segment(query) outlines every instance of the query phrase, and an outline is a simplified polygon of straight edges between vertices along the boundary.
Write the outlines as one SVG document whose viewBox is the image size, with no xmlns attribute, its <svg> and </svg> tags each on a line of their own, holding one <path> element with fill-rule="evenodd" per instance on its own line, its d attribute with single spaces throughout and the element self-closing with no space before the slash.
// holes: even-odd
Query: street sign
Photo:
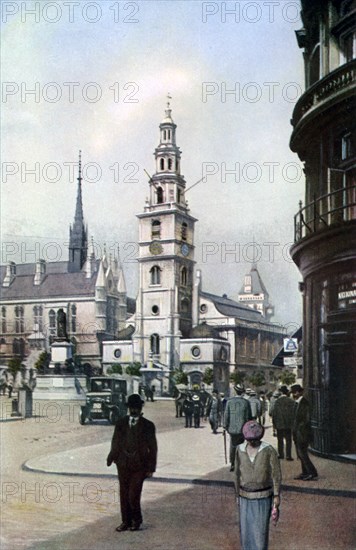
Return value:
<svg viewBox="0 0 356 550">
<path fill-rule="evenodd" d="M 297 338 L 284 338 L 284 352 L 296 352 L 298 349 L 298 342 Z"/>
<path fill-rule="evenodd" d="M 297 367 L 297 358 L 295 357 L 285 357 L 284 356 L 283 361 L 284 366 L 295 367 Z"/>
</svg>

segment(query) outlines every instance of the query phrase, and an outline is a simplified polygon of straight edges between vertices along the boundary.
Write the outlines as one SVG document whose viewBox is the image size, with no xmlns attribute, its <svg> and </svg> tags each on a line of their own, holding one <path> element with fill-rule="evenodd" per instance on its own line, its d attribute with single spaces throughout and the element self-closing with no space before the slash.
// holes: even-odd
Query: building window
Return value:
<svg viewBox="0 0 356 550">
<path fill-rule="evenodd" d="M 49 312 L 49 332 L 50 338 L 56 335 L 56 315 L 54 310 L 52 308 Z"/>
<path fill-rule="evenodd" d="M 189 312 L 189 300 L 187 298 L 183 298 L 181 301 L 181 311 L 182 313 L 186 313 Z"/>
<path fill-rule="evenodd" d="M 186 241 L 187 239 L 187 230 L 188 228 L 187 223 L 183 222 L 181 228 L 181 240 Z"/>
<path fill-rule="evenodd" d="M 163 203 L 163 189 L 160 187 L 158 187 L 157 190 L 157 204 L 159 204 Z"/>
<path fill-rule="evenodd" d="M 153 305 L 151 309 L 152 314 L 154 315 L 158 315 L 159 313 L 159 307 L 157 305 Z"/>
<path fill-rule="evenodd" d="M 163 170 L 164 170 L 164 160 L 162 157 L 160 160 L 160 169 Z"/>
<path fill-rule="evenodd" d="M 187 286 L 188 276 L 186 267 L 184 267 L 181 269 L 180 284 L 183 286 Z"/>
<path fill-rule="evenodd" d="M 34 306 L 33 311 L 34 328 L 34 332 L 42 332 L 43 328 L 43 317 L 42 319 L 43 314 L 43 310 L 42 306 Z"/>
<path fill-rule="evenodd" d="M 177 173 L 179 170 L 179 162 L 177 158 L 176 160 L 176 169 Z"/>
<path fill-rule="evenodd" d="M 160 239 L 161 235 L 161 222 L 158 220 L 153 220 L 152 222 L 151 233 L 152 239 Z"/>
<path fill-rule="evenodd" d="M 118 359 L 121 357 L 121 349 L 118 348 L 114 350 L 114 357 Z"/>
<path fill-rule="evenodd" d="M 172 170 L 173 162 L 171 158 L 169 158 L 168 161 L 168 169 L 171 170 Z"/>
<path fill-rule="evenodd" d="M 76 332 L 77 324 L 77 309 L 76 305 L 73 304 L 71 307 L 71 332 L 75 333 Z"/>
<path fill-rule="evenodd" d="M 18 333 L 23 333 L 24 331 L 24 308 L 21 306 L 16 306 L 15 309 L 15 332 Z"/>
<path fill-rule="evenodd" d="M 160 342 L 159 335 L 155 333 L 156 334 L 152 334 L 150 338 L 150 342 L 151 352 L 156 355 L 160 353 Z"/>
<path fill-rule="evenodd" d="M 206 313 L 208 308 L 207 309 L 207 305 L 205 304 L 201 304 L 200 308 L 200 312 L 202 313 Z"/>
<path fill-rule="evenodd" d="M 167 138 L 167 133 L 165 129 L 163 132 L 163 139 L 166 140 Z"/>
<path fill-rule="evenodd" d="M 23 339 L 21 337 L 20 339 L 14 338 L 13 343 L 13 354 L 17 356 L 24 357 L 25 347 L 25 343 Z"/>
<path fill-rule="evenodd" d="M 345 62 L 349 62 L 353 60 L 355 57 L 356 51 L 355 53 L 356 47 L 355 48 L 356 37 L 356 33 L 352 32 L 343 37 L 342 40 L 342 45 L 341 45 Z"/>
<path fill-rule="evenodd" d="M 6 307 L 2 307 L 2 320 L 1 324 L 2 328 L 2 332 L 4 335 L 7 331 L 6 313 Z"/>
<path fill-rule="evenodd" d="M 171 137 L 171 130 L 168 130 L 168 138 L 170 141 Z"/>
<path fill-rule="evenodd" d="M 309 67 L 309 87 L 320 79 L 320 47 L 321 46 L 317 45 L 312 54 L 310 58 Z"/>
<path fill-rule="evenodd" d="M 353 153 L 352 140 L 352 135 L 353 134 L 349 133 L 342 137 L 341 144 L 341 160 L 345 160 L 351 157 Z"/>
<path fill-rule="evenodd" d="M 151 284 L 156 285 L 160 284 L 161 282 L 161 270 L 159 266 L 156 265 L 152 267 L 150 271 L 151 275 Z"/>
<path fill-rule="evenodd" d="M 251 277 L 250 275 L 246 275 L 244 281 L 244 290 L 246 293 L 250 293 L 251 291 Z"/>
<path fill-rule="evenodd" d="M 199 346 L 193 346 L 191 349 L 191 353 L 193 358 L 199 358 L 201 355 L 201 351 Z"/>
<path fill-rule="evenodd" d="M 177 191 L 177 202 L 180 203 L 181 201 L 181 191 L 179 188 Z"/>
</svg>

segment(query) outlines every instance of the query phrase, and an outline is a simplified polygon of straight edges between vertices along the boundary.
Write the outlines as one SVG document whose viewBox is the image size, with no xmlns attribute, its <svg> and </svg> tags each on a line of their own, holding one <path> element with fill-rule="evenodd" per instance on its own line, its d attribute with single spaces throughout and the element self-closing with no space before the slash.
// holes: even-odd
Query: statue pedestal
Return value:
<svg viewBox="0 0 356 550">
<path fill-rule="evenodd" d="M 73 344 L 69 342 L 65 341 L 55 341 L 51 346 L 51 361 L 48 368 L 53 368 L 58 365 L 63 366 L 65 365 L 66 361 L 72 359 L 73 353 Z"/>
</svg>

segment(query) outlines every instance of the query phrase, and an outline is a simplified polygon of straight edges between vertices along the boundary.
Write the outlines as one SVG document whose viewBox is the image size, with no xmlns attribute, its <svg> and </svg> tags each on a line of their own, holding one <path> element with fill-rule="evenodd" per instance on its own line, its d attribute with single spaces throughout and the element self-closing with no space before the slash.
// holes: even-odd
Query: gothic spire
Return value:
<svg viewBox="0 0 356 550">
<path fill-rule="evenodd" d="M 77 195 L 75 212 L 74 223 L 70 227 L 69 254 L 69 264 L 68 268 L 70 272 L 80 271 L 84 264 L 87 256 L 87 247 L 88 243 L 87 234 L 87 229 L 84 222 L 82 198 L 82 174 L 81 151 L 79 151 L 79 155 Z"/>
</svg>

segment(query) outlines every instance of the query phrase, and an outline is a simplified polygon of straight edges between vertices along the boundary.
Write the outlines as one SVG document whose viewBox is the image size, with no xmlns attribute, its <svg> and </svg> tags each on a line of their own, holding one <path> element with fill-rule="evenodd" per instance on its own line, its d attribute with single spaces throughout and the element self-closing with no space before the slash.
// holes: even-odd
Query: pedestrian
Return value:
<svg viewBox="0 0 356 550">
<path fill-rule="evenodd" d="M 252 390 L 250 390 L 249 398 L 249 402 L 251 407 L 252 419 L 256 420 L 257 418 L 261 416 L 262 407 L 261 404 L 260 399 L 256 396 L 256 391 Z"/>
<path fill-rule="evenodd" d="M 269 444 L 263 441 L 264 428 L 254 419 L 244 424 L 242 431 L 246 441 L 237 447 L 235 467 L 235 485 L 239 510 L 240 535 L 242 550 L 268 550 L 269 525 L 272 509 L 274 521 L 278 521 L 280 500 L 281 470 L 276 450 Z"/>
<path fill-rule="evenodd" d="M 107 467 L 115 462 L 117 467 L 120 489 L 120 499 L 122 522 L 115 530 L 119 532 L 128 530 L 135 531 L 139 529 L 142 522 L 140 499 L 144 480 L 151 477 L 156 468 L 157 450 L 157 445 L 155 433 L 155 425 L 150 421 L 142 417 L 143 402 L 139 394 L 133 394 L 128 397 L 127 403 L 129 411 L 129 415 L 119 418 L 116 424 L 110 452 L 107 458 Z"/>
<path fill-rule="evenodd" d="M 193 402 L 190 395 L 188 394 L 184 400 L 182 405 L 185 418 L 185 426 L 186 428 L 190 428 L 192 427 L 193 407 Z"/>
<path fill-rule="evenodd" d="M 238 384 L 233 387 L 237 395 L 228 400 L 226 405 L 224 417 L 224 429 L 230 434 L 230 471 L 234 470 L 235 457 L 236 453 L 236 449 L 239 444 L 243 443 L 244 439 L 242 432 L 242 428 L 246 421 L 251 420 L 252 416 L 251 411 L 251 407 L 249 401 L 243 397 L 244 391 L 244 387 Z"/>
<path fill-rule="evenodd" d="M 200 397 L 198 393 L 194 393 L 192 396 L 193 408 L 194 428 L 200 428 L 200 424 L 201 406 L 201 402 Z"/>
<path fill-rule="evenodd" d="M 292 431 L 298 459 L 301 461 L 302 473 L 293 479 L 308 481 L 317 479 L 318 475 L 317 471 L 308 454 L 308 447 L 311 437 L 310 411 L 307 399 L 303 396 L 304 390 L 302 386 L 298 384 L 291 385 L 291 392 L 296 403 L 295 413 Z"/>
<path fill-rule="evenodd" d="M 279 459 L 284 459 L 285 456 L 284 451 L 284 442 L 285 440 L 286 454 L 286 460 L 291 461 L 293 460 L 292 455 L 292 432 L 295 410 L 295 402 L 289 396 L 289 391 L 286 385 L 280 387 L 281 396 L 275 401 L 272 414 L 273 427 L 276 431 L 277 437 L 278 453 Z"/>
<path fill-rule="evenodd" d="M 261 415 L 259 416 L 259 420 L 260 424 L 264 426 L 265 424 L 266 417 L 266 413 L 268 409 L 268 405 L 265 393 L 265 391 L 261 390 L 259 393 L 260 397 L 261 407 Z"/>
<path fill-rule="evenodd" d="M 209 419 L 209 422 L 211 426 L 212 431 L 215 435 L 217 433 L 217 429 L 219 425 L 219 419 L 221 418 L 222 406 L 221 399 L 220 399 L 218 391 L 214 389 L 210 398 L 208 402 L 206 414 Z"/>
<path fill-rule="evenodd" d="M 276 401 L 280 396 L 281 394 L 279 390 L 275 390 L 270 398 L 269 412 L 269 416 L 270 416 L 272 420 L 272 417 L 274 405 Z M 276 436 L 277 434 L 275 429 L 273 426 L 273 436 L 277 437 Z"/>
</svg>

